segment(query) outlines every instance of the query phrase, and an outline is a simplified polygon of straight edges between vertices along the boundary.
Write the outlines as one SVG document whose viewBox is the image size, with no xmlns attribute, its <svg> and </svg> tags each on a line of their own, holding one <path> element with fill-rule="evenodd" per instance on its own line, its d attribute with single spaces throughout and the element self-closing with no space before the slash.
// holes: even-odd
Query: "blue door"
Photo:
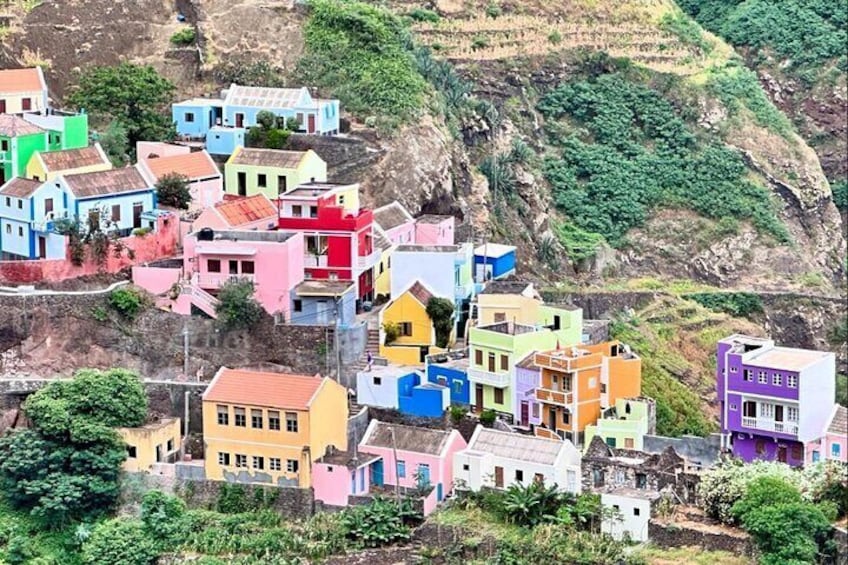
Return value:
<svg viewBox="0 0 848 565">
<path fill-rule="evenodd" d="M 418 484 L 419 488 L 423 488 L 431 484 L 430 479 L 430 470 L 429 465 L 425 464 L 420 464 L 418 467 Z"/>
<path fill-rule="evenodd" d="M 437 486 L 437 501 L 442 501 L 443 497 L 443 487 L 442 483 L 438 483 Z"/>
<path fill-rule="evenodd" d="M 383 486 L 384 476 L 383 462 L 382 459 L 371 464 L 371 484 L 379 487 Z"/>
</svg>

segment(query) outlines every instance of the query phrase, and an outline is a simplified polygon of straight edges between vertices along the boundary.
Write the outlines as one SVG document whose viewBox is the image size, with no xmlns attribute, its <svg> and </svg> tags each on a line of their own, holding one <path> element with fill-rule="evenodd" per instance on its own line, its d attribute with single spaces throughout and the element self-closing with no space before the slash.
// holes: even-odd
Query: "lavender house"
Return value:
<svg viewBox="0 0 848 565">
<path fill-rule="evenodd" d="M 721 409 L 721 427 L 724 447 L 731 449 L 735 455 L 748 462 L 756 459 L 777 460 L 797 467 L 804 464 L 804 444 L 820 436 L 833 407 L 835 388 L 835 357 L 834 353 L 775 346 L 772 340 L 736 334 L 719 341 L 717 351 L 717 391 Z"/>
<path fill-rule="evenodd" d="M 540 386 L 541 370 L 534 362 L 535 352 L 532 352 L 516 364 L 515 369 L 516 384 L 514 388 L 515 397 L 513 402 L 515 422 L 522 427 L 537 426 L 541 424 L 541 411 L 540 404 L 537 400 L 535 391 Z"/>
</svg>

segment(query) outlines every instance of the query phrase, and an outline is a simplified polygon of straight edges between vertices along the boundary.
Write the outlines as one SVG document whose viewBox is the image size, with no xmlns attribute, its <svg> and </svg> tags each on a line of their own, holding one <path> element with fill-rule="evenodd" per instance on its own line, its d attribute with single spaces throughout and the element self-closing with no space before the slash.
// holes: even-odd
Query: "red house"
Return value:
<svg viewBox="0 0 848 565">
<path fill-rule="evenodd" d="M 303 184 L 288 192 L 279 196 L 279 226 L 281 230 L 303 232 L 305 245 L 304 270 L 306 279 L 341 280 L 353 280 L 357 282 L 358 307 L 364 302 L 373 300 L 373 268 L 379 262 L 381 253 L 374 245 L 373 224 L 373 214 L 371 210 L 359 208 L 359 184 L 337 184 L 316 182 Z"/>
</svg>

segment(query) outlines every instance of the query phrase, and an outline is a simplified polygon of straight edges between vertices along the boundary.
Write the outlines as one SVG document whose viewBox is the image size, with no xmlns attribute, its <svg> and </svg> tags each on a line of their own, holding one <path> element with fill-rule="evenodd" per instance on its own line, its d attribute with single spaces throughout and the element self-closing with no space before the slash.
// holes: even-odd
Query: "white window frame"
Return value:
<svg viewBox="0 0 848 565">
<path fill-rule="evenodd" d="M 782 374 L 776 372 L 772 374 L 772 385 L 775 386 L 782 386 Z"/>
<path fill-rule="evenodd" d="M 787 406 L 786 409 L 787 421 L 798 423 L 799 412 L 798 407 L 792 406 Z"/>
<path fill-rule="evenodd" d="M 798 376 L 793 374 L 788 374 L 787 377 L 787 387 L 790 388 L 797 388 L 798 384 Z"/>
<path fill-rule="evenodd" d="M 766 384 L 768 383 L 767 372 L 762 370 L 758 372 L 758 383 L 761 384 Z"/>
<path fill-rule="evenodd" d="M 274 471 L 280 471 L 281 469 L 281 458 L 272 457 L 270 458 L 269 459 L 269 470 Z"/>
<path fill-rule="evenodd" d="M 774 418 L 774 404 L 765 402 L 760 402 L 762 403 L 758 403 L 758 416 L 766 419 L 773 420 Z"/>
</svg>

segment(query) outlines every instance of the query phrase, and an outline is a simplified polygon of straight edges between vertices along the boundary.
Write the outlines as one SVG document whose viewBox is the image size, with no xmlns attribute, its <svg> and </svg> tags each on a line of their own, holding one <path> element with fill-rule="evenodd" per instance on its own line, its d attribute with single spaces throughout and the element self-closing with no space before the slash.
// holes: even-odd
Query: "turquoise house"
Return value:
<svg viewBox="0 0 848 565">
<path fill-rule="evenodd" d="M 203 98 L 195 98 L 172 104 L 172 119 L 175 124 L 177 133 L 182 136 L 193 138 L 204 138 L 211 128 L 221 125 L 223 113 L 223 101 L 219 99 Z"/>
<path fill-rule="evenodd" d="M 231 155 L 238 146 L 245 146 L 245 141 L 246 129 L 244 128 L 213 126 L 206 135 L 206 148 L 207 152 L 213 155 Z"/>
</svg>

